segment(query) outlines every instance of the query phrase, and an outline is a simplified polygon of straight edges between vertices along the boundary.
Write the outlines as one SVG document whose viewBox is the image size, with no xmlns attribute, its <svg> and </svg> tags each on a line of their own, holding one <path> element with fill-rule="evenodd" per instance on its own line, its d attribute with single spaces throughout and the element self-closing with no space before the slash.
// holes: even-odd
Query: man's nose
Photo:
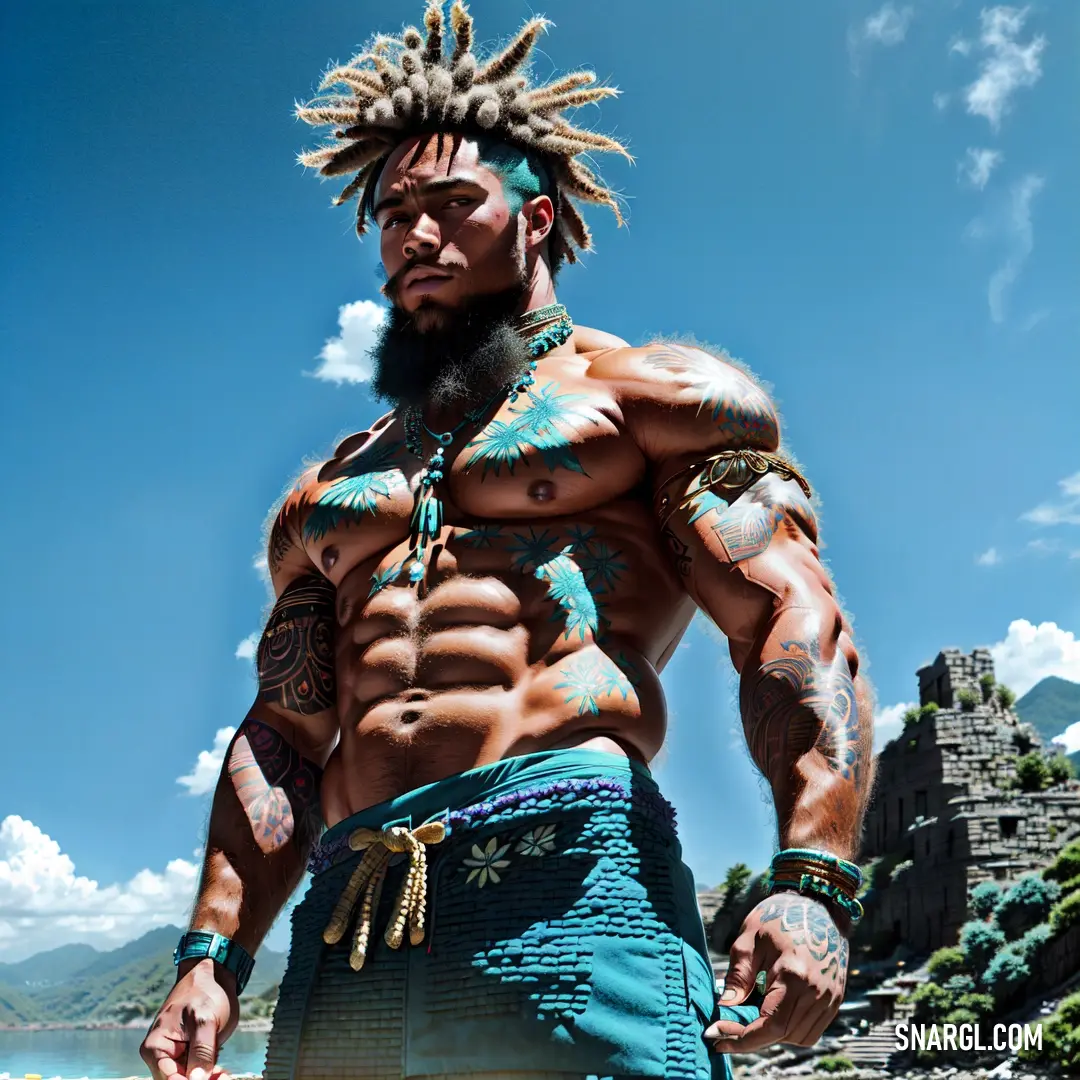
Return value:
<svg viewBox="0 0 1080 1080">
<path fill-rule="evenodd" d="M 438 250 L 440 238 L 438 228 L 434 220 L 428 215 L 422 214 L 416 220 L 406 235 L 403 242 L 403 254 L 410 259 L 419 258 Z"/>
</svg>

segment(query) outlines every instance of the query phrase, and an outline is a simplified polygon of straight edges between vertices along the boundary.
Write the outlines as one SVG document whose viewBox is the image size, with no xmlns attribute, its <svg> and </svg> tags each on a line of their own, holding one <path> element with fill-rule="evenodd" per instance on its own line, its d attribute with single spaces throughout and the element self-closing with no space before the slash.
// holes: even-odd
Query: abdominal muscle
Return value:
<svg viewBox="0 0 1080 1080">
<path fill-rule="evenodd" d="M 410 590 L 392 589 L 371 604 L 371 614 L 339 629 L 338 661 L 340 737 L 323 773 L 322 814 L 328 827 L 361 810 L 464 771 L 518 755 L 579 746 L 648 762 L 662 746 L 666 723 L 664 700 L 657 673 L 637 642 L 609 631 L 599 646 L 588 634 L 567 639 L 550 617 L 550 605 L 532 615 L 529 595 L 519 597 L 518 622 L 511 625 L 495 611 L 483 622 L 472 612 L 467 623 L 439 622 L 438 613 L 455 610 L 454 595 L 476 594 L 475 578 L 458 590 L 446 581 L 420 603 Z M 495 582 L 491 591 L 497 595 L 507 583 Z"/>
</svg>

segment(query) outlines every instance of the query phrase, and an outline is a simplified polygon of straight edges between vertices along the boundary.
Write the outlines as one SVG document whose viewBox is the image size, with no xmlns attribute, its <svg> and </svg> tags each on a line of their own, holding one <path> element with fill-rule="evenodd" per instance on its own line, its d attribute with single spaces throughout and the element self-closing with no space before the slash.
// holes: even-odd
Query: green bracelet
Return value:
<svg viewBox="0 0 1080 1080">
<path fill-rule="evenodd" d="M 802 862 L 819 863 L 850 879 L 853 884 L 853 891 L 857 891 L 863 880 L 862 872 L 856 864 L 841 858 L 828 852 L 811 849 L 782 849 L 772 859 L 772 870 L 780 869 L 784 863 L 793 862 L 798 863 Z"/>
<path fill-rule="evenodd" d="M 237 994 L 241 994 L 247 983 L 254 967 L 254 960 L 240 945 L 221 934 L 205 931 L 190 931 L 182 936 L 173 954 L 173 965 L 179 965 L 183 960 L 209 958 L 220 964 L 236 976 Z"/>
<path fill-rule="evenodd" d="M 835 883 L 812 874 L 805 873 L 790 877 L 770 872 L 768 885 L 771 892 L 785 888 L 792 889 L 803 895 L 816 895 L 832 901 L 848 915 L 853 925 L 859 922 L 863 915 L 863 907 L 857 898 L 847 896 Z"/>
</svg>

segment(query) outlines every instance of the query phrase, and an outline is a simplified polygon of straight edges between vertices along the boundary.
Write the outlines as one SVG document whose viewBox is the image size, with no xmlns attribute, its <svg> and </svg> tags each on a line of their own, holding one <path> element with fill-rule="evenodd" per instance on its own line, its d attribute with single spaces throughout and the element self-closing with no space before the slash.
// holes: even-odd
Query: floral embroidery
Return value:
<svg viewBox="0 0 1080 1080">
<path fill-rule="evenodd" d="M 497 837 L 492 836 L 482 851 L 476 843 L 472 847 L 472 858 L 464 859 L 464 865 L 472 868 L 466 880 L 467 883 L 478 877 L 478 887 L 483 887 L 487 881 L 498 884 L 501 880 L 497 871 L 503 870 L 510 865 L 510 861 L 502 857 L 510 847 L 509 843 L 499 846 Z"/>
<path fill-rule="evenodd" d="M 553 837 L 557 826 L 549 824 L 531 829 L 524 834 L 518 843 L 515 850 L 527 856 L 539 857 L 554 850 L 555 846 Z"/>
</svg>

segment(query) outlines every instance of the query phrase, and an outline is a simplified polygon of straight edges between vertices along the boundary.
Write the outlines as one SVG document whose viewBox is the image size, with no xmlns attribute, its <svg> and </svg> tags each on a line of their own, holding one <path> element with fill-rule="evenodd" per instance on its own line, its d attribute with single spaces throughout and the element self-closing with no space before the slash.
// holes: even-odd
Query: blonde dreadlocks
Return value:
<svg viewBox="0 0 1080 1080">
<path fill-rule="evenodd" d="M 473 21 L 462 0 L 454 0 L 449 14 L 454 41 L 452 52 L 445 36 L 443 0 L 428 0 L 424 18 L 426 37 L 412 25 L 398 38 L 377 36 L 367 51 L 326 74 L 318 90 L 344 86 L 346 93 L 326 94 L 296 108 L 298 118 L 314 126 L 334 126 L 333 141 L 299 156 L 300 163 L 327 176 L 355 174 L 333 202 L 339 206 L 359 197 L 356 234 L 365 234 L 369 191 L 393 149 L 408 137 L 427 132 L 456 132 L 496 138 L 537 159 L 550 177 L 556 213 L 551 250 L 553 264 L 578 261 L 575 250 L 591 250 L 591 234 L 571 198 L 609 206 L 622 226 L 624 218 L 614 195 L 578 157 L 598 150 L 616 152 L 633 161 L 625 146 L 604 135 L 572 127 L 560 114 L 565 110 L 617 95 L 617 88 L 593 85 L 596 74 L 582 69 L 532 89 L 521 71 L 538 37 L 551 23 L 542 17 L 532 18 L 500 53 L 480 64 L 472 51 Z"/>
</svg>

